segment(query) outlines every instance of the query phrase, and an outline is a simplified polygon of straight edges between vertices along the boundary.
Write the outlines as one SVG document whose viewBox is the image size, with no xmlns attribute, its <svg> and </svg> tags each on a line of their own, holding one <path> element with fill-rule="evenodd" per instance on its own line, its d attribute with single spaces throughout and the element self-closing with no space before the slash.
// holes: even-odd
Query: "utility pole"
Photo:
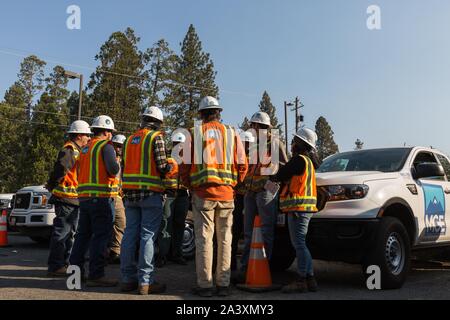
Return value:
<svg viewBox="0 0 450 320">
<path fill-rule="evenodd" d="M 288 110 L 288 107 L 292 107 L 294 105 L 293 103 L 289 103 L 286 101 L 284 101 L 284 105 L 285 119 L 285 139 L 286 151 L 289 150 L 288 145 L 288 118 L 287 114 Z"/>
<path fill-rule="evenodd" d="M 300 101 L 298 97 L 296 97 L 295 100 L 295 108 L 291 111 L 295 111 L 295 130 L 297 133 L 300 127 L 300 123 L 302 122 L 302 117 L 300 113 L 300 108 L 304 107 L 304 106 Z"/>
</svg>

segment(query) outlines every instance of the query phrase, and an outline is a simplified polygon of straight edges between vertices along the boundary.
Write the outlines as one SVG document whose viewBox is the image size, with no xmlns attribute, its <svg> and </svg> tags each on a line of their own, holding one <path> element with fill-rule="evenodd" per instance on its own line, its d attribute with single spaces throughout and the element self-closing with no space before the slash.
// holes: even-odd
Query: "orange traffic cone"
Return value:
<svg viewBox="0 0 450 320">
<path fill-rule="evenodd" d="M 281 285 L 273 285 L 269 265 L 267 258 L 264 245 L 261 228 L 261 221 L 259 216 L 255 216 L 254 225 L 252 236 L 252 240 L 249 261 L 246 276 L 246 284 L 237 284 L 237 288 L 247 291 L 254 292 L 266 292 L 280 289 Z"/>
<path fill-rule="evenodd" d="M 7 214 L 6 210 L 3 210 L 0 219 L 0 247 L 4 247 L 8 246 L 7 231 Z"/>
</svg>

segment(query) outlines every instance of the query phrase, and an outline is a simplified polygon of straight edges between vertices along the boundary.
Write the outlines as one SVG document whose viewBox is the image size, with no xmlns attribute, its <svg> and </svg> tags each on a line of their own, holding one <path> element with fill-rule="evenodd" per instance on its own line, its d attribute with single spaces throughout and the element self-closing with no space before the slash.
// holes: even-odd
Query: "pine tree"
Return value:
<svg viewBox="0 0 450 320">
<path fill-rule="evenodd" d="M 67 87 L 68 80 L 64 74 L 64 70 L 61 66 L 56 66 L 48 78 L 46 78 L 46 87 L 45 91 L 41 96 L 35 110 L 32 123 L 32 132 L 30 153 L 25 166 L 28 172 L 24 184 L 43 184 L 47 181 L 49 172 L 52 168 L 58 152 L 64 142 L 64 136 L 70 121 L 67 101 L 69 94 Z"/>
<path fill-rule="evenodd" d="M 263 112 L 267 113 L 269 116 L 271 120 L 272 128 L 274 129 L 278 129 L 279 131 L 279 136 L 282 141 L 283 137 L 282 124 L 279 124 L 278 121 L 276 114 L 276 107 L 272 104 L 271 99 L 267 91 L 264 91 L 262 98 L 259 104 L 259 109 Z"/>
<path fill-rule="evenodd" d="M 5 193 L 14 193 L 23 186 L 21 170 L 23 161 L 27 156 L 26 150 L 27 133 L 29 130 L 29 126 L 26 113 L 24 111 L 27 105 L 26 100 L 27 99 L 25 90 L 17 81 L 7 90 L 4 98 L 4 102 L 0 102 L 0 157 L 1 161 L 0 170 L 0 192 Z"/>
<path fill-rule="evenodd" d="M 90 101 L 83 115 L 93 117 L 103 114 L 108 115 L 115 121 L 116 128 L 120 131 L 134 131 L 139 120 L 139 115 L 144 106 L 146 95 L 145 87 L 146 75 L 144 68 L 144 54 L 137 48 L 140 40 L 131 28 L 127 28 L 124 32 L 114 32 L 106 42 L 101 47 L 100 51 L 95 58 L 100 64 L 92 75 L 88 87 L 92 92 Z"/>
<path fill-rule="evenodd" d="M 364 141 L 363 143 L 359 138 L 355 141 L 355 150 L 362 150 L 364 145 Z"/>
<path fill-rule="evenodd" d="M 181 54 L 177 60 L 174 77 L 170 87 L 170 94 L 165 97 L 172 103 L 167 109 L 169 114 L 168 121 L 175 127 L 189 127 L 193 126 L 194 120 L 197 116 L 199 104 L 201 98 L 208 95 L 218 98 L 219 89 L 215 83 L 216 72 L 214 70 L 214 65 L 209 54 L 203 52 L 201 42 L 193 25 L 190 25 L 187 33 L 181 45 Z"/>
<path fill-rule="evenodd" d="M 148 81 L 147 86 L 148 95 L 149 95 L 148 105 L 158 105 L 164 107 L 170 103 L 166 98 L 169 94 L 169 81 L 174 78 L 175 69 L 178 57 L 170 48 L 168 43 L 163 39 L 161 39 L 154 44 L 152 48 L 147 49 L 145 56 L 146 64 L 150 66 L 147 72 Z"/>
<path fill-rule="evenodd" d="M 242 123 L 239 127 L 242 131 L 246 131 L 250 129 L 250 123 L 248 118 L 246 117 L 245 117 Z"/>
<path fill-rule="evenodd" d="M 335 142 L 333 137 L 334 133 L 331 128 L 329 124 L 325 118 L 321 116 L 318 119 L 316 123 L 315 130 L 318 136 L 317 147 L 319 157 L 321 161 L 327 157 L 334 154 L 339 152 L 338 146 Z"/>
<path fill-rule="evenodd" d="M 34 55 L 30 55 L 24 59 L 20 66 L 20 70 L 18 76 L 18 83 L 22 86 L 25 91 L 26 112 L 28 120 L 31 120 L 32 116 L 33 101 L 36 94 L 40 92 L 43 88 L 44 78 L 44 68 L 46 63 Z"/>
</svg>

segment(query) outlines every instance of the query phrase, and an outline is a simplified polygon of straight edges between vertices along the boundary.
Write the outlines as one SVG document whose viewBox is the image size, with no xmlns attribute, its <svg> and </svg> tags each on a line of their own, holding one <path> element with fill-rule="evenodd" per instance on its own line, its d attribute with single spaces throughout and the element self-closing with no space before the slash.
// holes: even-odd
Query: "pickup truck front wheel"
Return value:
<svg viewBox="0 0 450 320">
<path fill-rule="evenodd" d="M 364 273 L 367 277 L 366 271 L 369 266 L 374 265 L 379 266 L 381 273 L 381 289 L 396 289 L 402 287 L 410 267 L 410 262 L 411 248 L 408 234 L 403 224 L 397 218 L 391 217 L 384 217 L 381 221 L 376 237 L 376 241 L 373 250 L 366 259 L 363 265 L 364 269 Z"/>
</svg>

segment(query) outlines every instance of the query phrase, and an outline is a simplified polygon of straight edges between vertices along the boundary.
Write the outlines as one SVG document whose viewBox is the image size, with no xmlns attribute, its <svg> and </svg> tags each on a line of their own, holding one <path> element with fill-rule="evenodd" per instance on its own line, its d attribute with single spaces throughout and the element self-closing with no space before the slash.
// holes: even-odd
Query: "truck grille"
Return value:
<svg viewBox="0 0 450 320">
<path fill-rule="evenodd" d="M 28 209 L 30 206 L 31 197 L 31 193 L 23 193 L 19 194 L 16 194 L 15 196 L 14 209 Z"/>
</svg>

